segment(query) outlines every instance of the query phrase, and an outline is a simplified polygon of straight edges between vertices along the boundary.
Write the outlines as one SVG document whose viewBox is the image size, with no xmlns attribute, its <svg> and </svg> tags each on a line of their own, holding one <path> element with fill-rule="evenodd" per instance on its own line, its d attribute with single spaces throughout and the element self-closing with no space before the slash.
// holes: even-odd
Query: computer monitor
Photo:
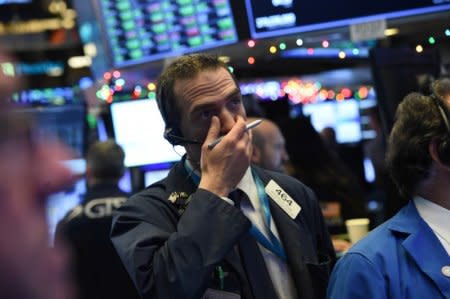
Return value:
<svg viewBox="0 0 450 299">
<path fill-rule="evenodd" d="M 163 136 L 165 125 L 157 106 L 156 100 L 145 99 L 141 100 L 137 100 L 113 103 L 110 107 L 115 139 L 117 143 L 121 145 L 125 153 L 125 165 L 128 167 L 133 167 L 154 164 L 159 164 L 178 161 L 185 152 L 184 148 L 180 147 L 173 147 Z"/>
<path fill-rule="evenodd" d="M 359 107 L 357 100 L 346 100 L 341 102 L 332 101 L 326 102 L 303 105 L 302 110 L 304 116 L 309 116 L 312 124 L 316 131 L 320 132 L 327 127 L 331 127 L 335 130 L 336 136 L 337 143 L 355 143 L 361 141 L 362 136 L 360 120 Z"/>
<path fill-rule="evenodd" d="M 160 170 L 154 170 L 146 171 L 144 174 L 144 181 L 145 187 L 147 187 L 156 182 L 165 178 L 168 174 L 170 170 L 171 169 L 164 169 Z"/>
<path fill-rule="evenodd" d="M 86 161 L 83 159 L 75 159 L 73 160 L 63 161 L 61 162 L 75 174 L 78 178 L 74 184 L 59 192 L 52 194 L 47 198 L 46 209 L 46 214 L 49 232 L 49 237 L 52 245 L 54 238 L 55 232 L 57 225 L 65 216 L 69 211 L 82 202 L 83 197 L 87 190 L 87 183 L 85 175 L 86 169 Z M 126 170 L 123 176 L 118 183 L 120 189 L 128 193 L 132 193 L 131 175 L 129 170 Z"/>
<path fill-rule="evenodd" d="M 83 159 L 75 159 L 61 162 L 80 178 L 75 183 L 64 190 L 50 195 L 47 199 L 46 206 L 46 213 L 50 243 L 53 244 L 56 227 L 58 223 L 67 213 L 69 211 L 81 202 L 82 196 L 86 191 L 86 182 L 84 175 L 86 168 L 86 161 Z"/>
<path fill-rule="evenodd" d="M 78 158 L 82 158 L 85 152 L 86 120 L 85 106 L 81 105 L 77 105 L 50 106 L 44 106 L 20 108 L 15 109 L 16 113 L 30 117 L 35 125 L 33 128 L 34 137 L 38 140 L 55 139 L 72 149 L 77 159 Z"/>
<path fill-rule="evenodd" d="M 131 174 L 130 170 L 127 169 L 122 177 L 119 181 L 118 185 L 121 190 L 128 193 L 132 193 L 133 191 Z"/>
</svg>

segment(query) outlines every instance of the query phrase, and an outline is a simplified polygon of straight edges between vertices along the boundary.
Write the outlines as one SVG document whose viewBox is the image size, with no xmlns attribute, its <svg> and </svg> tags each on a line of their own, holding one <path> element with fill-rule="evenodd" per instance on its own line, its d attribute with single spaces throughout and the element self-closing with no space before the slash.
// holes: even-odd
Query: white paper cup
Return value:
<svg viewBox="0 0 450 299">
<path fill-rule="evenodd" d="M 354 244 L 368 234 L 369 228 L 369 222 L 370 222 L 368 218 L 357 218 L 353 219 L 349 219 L 345 221 L 346 226 L 349 238 L 351 243 Z"/>
</svg>

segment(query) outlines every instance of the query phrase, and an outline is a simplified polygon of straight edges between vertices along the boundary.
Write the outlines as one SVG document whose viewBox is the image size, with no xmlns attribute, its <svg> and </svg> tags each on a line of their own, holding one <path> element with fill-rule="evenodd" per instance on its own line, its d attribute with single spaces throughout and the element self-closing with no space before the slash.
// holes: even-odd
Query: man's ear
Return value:
<svg viewBox="0 0 450 299">
<path fill-rule="evenodd" d="M 262 154 L 260 149 L 254 145 L 252 147 L 252 151 L 251 162 L 254 164 L 258 165 L 260 162 L 262 158 Z"/>
<path fill-rule="evenodd" d="M 432 160 L 440 166 L 446 168 L 450 170 L 450 166 L 442 162 L 440 158 L 439 159 L 438 148 L 438 144 L 436 140 L 433 140 L 429 145 L 428 150 Z"/>
</svg>

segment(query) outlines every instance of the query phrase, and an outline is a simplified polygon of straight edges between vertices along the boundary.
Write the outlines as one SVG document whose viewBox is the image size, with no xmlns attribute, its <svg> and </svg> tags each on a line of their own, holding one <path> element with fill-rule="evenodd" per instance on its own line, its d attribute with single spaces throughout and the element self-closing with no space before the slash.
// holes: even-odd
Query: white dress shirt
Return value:
<svg viewBox="0 0 450 299">
<path fill-rule="evenodd" d="M 418 196 L 414 197 L 414 202 L 419 214 L 423 219 L 427 223 L 441 243 L 450 256 L 450 210 L 447 209 L 430 201 Z"/>
<path fill-rule="evenodd" d="M 289 268 L 285 261 L 284 261 L 271 251 L 267 249 L 258 242 L 258 244 L 265 262 L 267 269 L 279 299 L 291 299 L 297 297 L 295 287 Z M 263 233 L 266 238 L 270 240 L 267 228 L 265 224 L 264 213 L 258 194 L 255 182 L 250 168 L 248 168 L 244 176 L 236 187 L 246 193 L 250 200 L 250 202 L 246 201 L 241 201 L 241 210 L 258 230 Z M 271 215 L 270 229 L 277 239 L 281 242 L 273 217 Z"/>
<path fill-rule="evenodd" d="M 258 242 L 258 244 L 265 262 L 268 272 L 273 284 L 276 294 L 279 299 L 292 299 L 297 297 L 295 286 L 293 279 L 287 264 L 274 253 L 263 246 Z M 241 180 L 235 188 L 242 190 L 248 197 L 251 201 L 241 201 L 241 210 L 252 223 L 266 238 L 270 240 L 264 218 L 264 214 L 259 197 L 255 181 L 252 175 L 251 168 L 249 167 Z M 276 238 L 281 242 L 277 229 L 272 217 L 271 215 L 270 224 L 270 229 Z M 186 168 L 191 171 L 200 178 L 200 173 L 193 168 L 189 161 L 186 158 Z M 220 197 L 229 204 L 234 205 L 234 202 L 230 199 L 226 197 Z"/>
</svg>

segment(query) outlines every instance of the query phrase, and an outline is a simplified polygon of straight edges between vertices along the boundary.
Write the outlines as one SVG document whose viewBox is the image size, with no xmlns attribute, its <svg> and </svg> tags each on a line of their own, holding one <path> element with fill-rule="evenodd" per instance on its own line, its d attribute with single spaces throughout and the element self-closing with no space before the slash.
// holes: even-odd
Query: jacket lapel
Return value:
<svg viewBox="0 0 450 299">
<path fill-rule="evenodd" d="M 185 155 L 183 159 L 172 168 L 167 178 L 166 184 L 168 190 L 177 190 L 174 192 L 184 192 L 189 195 L 196 191 L 197 187 L 194 182 L 191 176 L 186 170 L 184 166 L 185 160 Z"/>
<path fill-rule="evenodd" d="M 168 176 L 166 182 L 167 186 L 167 190 L 176 190 L 169 195 L 169 200 L 172 201 L 170 197 L 173 196 L 180 196 L 180 200 L 185 200 L 188 198 L 181 195 L 185 194 L 189 196 L 197 190 L 197 185 L 193 182 L 196 180 L 192 178 L 190 173 L 186 169 L 184 165 L 186 156 L 184 156 L 182 160 L 173 167 Z M 229 254 L 223 259 L 231 268 L 237 276 L 240 284 L 241 290 L 241 294 L 243 298 L 253 298 L 248 280 L 245 274 L 245 271 L 243 267 L 242 262 L 236 250 L 234 249 L 229 252 Z M 227 275 L 233 275 L 232 273 Z"/>
<path fill-rule="evenodd" d="M 445 298 L 450 298 L 450 285 L 447 280 L 450 279 L 442 274 L 442 267 L 446 266 L 450 266 L 450 258 L 440 242 L 429 227 L 419 215 L 414 203 L 410 201 L 403 211 L 394 218 L 389 227 L 391 231 L 409 234 L 401 244 L 414 261 L 419 269 L 429 277 L 436 285 Z"/>
</svg>

